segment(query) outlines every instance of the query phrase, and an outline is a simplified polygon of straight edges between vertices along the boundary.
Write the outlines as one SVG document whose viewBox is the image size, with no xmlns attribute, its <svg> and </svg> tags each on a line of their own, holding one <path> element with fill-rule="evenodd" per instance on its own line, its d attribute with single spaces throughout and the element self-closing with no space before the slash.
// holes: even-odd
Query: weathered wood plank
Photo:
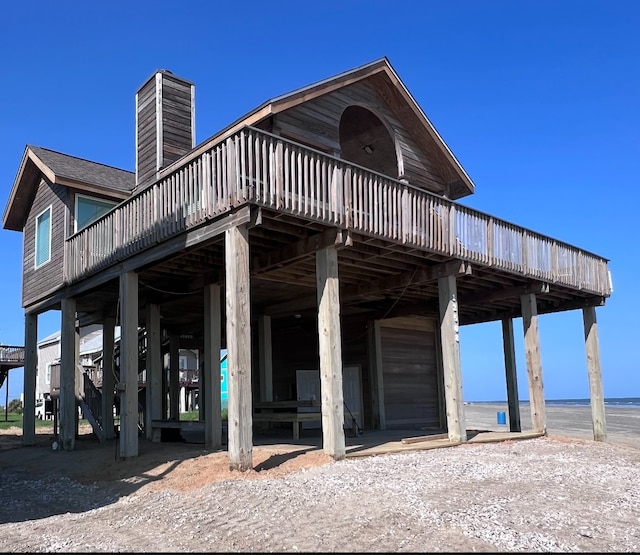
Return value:
<svg viewBox="0 0 640 555">
<path fill-rule="evenodd" d="M 335 247 L 328 247 L 316 252 L 316 268 L 318 311 L 318 324 L 322 411 L 323 451 L 337 460 L 342 459 L 346 456 L 344 429 L 342 370 L 343 366 L 341 344 L 339 287 L 337 251 Z"/>
<path fill-rule="evenodd" d="M 515 347 L 513 327 L 513 319 L 503 319 L 502 322 L 503 347 L 505 364 L 505 368 L 507 391 L 507 398 L 509 417 L 509 430 L 512 432 L 520 432 L 521 428 L 516 366 Z"/>
<path fill-rule="evenodd" d="M 524 335 L 530 406 L 532 427 L 534 432 L 546 433 L 546 415 L 542 374 L 538 326 L 537 303 L 535 294 L 521 295 L 521 305 Z"/>
<path fill-rule="evenodd" d="M 231 470 L 245 471 L 252 468 L 252 417 L 250 305 L 249 252 L 248 231 L 246 225 L 229 228 L 225 233 L 225 269 L 227 350 L 229 396 L 228 401 L 228 448 Z"/>
<path fill-rule="evenodd" d="M 78 356 L 76 338 L 76 298 L 67 298 L 61 304 L 61 333 L 60 348 L 61 352 L 60 375 L 60 393 L 59 404 L 60 412 L 60 448 L 66 451 L 74 450 L 75 445 L 77 414 L 76 393 L 76 366 L 78 362 Z"/>
<path fill-rule="evenodd" d="M 583 310 L 583 316 L 584 332 L 588 374 L 589 378 L 591 412 L 592 412 L 593 436 L 595 441 L 605 441 L 607 436 L 606 418 L 602 380 L 599 343 L 595 307 L 585 307 Z"/>
<path fill-rule="evenodd" d="M 440 314 L 440 330 L 442 350 L 442 361 L 443 365 L 448 434 L 451 441 L 467 441 L 466 425 L 464 413 L 462 391 L 462 379 L 459 340 L 459 325 L 456 278 L 452 275 L 439 278 L 438 283 Z"/>
<path fill-rule="evenodd" d="M 121 326 L 120 355 L 120 380 L 116 387 L 120 394 L 120 457 L 124 459 L 138 456 L 138 359 L 139 355 L 138 346 L 138 275 L 134 272 L 125 272 L 120 277 L 120 304 Z"/>
<path fill-rule="evenodd" d="M 271 317 L 263 314 L 259 316 L 258 324 L 259 362 L 259 373 L 260 401 L 269 402 L 273 401 L 273 371 L 272 348 L 271 321 Z"/>
<path fill-rule="evenodd" d="M 38 366 L 37 345 L 37 340 L 38 318 L 36 314 L 29 313 L 25 313 L 25 339 L 23 376 L 24 392 L 23 431 L 22 442 L 24 446 L 31 446 L 35 445 L 35 410 L 36 382 Z"/>
<path fill-rule="evenodd" d="M 200 393 L 204 403 L 205 441 L 206 448 L 214 450 L 222 448 L 222 426 L 220 370 L 221 324 L 221 287 L 217 284 L 207 284 L 204 290 L 204 367 L 203 378 L 200 384 Z"/>
<path fill-rule="evenodd" d="M 113 413 L 114 401 L 115 378 L 114 369 L 114 350 L 115 320 L 114 316 L 109 315 L 103 317 L 103 351 L 102 374 L 102 425 L 106 439 L 111 439 L 115 438 L 114 417 Z"/>
<path fill-rule="evenodd" d="M 147 339 L 146 362 L 146 392 L 145 434 L 147 439 L 152 439 L 152 430 L 151 421 L 162 418 L 162 374 L 163 370 L 160 317 L 160 305 L 153 303 L 147 303 L 146 310 L 146 329 Z"/>
</svg>

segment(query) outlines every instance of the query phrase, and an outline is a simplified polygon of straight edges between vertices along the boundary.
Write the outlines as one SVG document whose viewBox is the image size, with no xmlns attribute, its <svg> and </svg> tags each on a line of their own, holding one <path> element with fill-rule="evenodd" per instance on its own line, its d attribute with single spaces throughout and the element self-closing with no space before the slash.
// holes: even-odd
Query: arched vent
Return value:
<svg viewBox="0 0 640 555">
<path fill-rule="evenodd" d="M 341 149 L 341 158 L 354 163 L 394 178 L 398 177 L 398 167 L 394 142 L 387 129 L 380 119 L 371 111 L 360 106 L 350 106 L 344 110 L 340 122 L 339 130 Z"/>
</svg>

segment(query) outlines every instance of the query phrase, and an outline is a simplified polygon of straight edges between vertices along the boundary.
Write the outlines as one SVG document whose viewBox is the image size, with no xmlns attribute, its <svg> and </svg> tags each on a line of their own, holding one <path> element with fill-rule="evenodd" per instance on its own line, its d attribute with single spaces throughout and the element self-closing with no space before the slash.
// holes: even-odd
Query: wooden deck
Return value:
<svg viewBox="0 0 640 555">
<path fill-rule="evenodd" d="M 454 258 L 515 275 L 527 277 L 606 297 L 612 290 L 606 259 L 557 240 L 461 205 L 434 194 L 259 130 L 249 127 L 200 150 L 200 154 L 167 169 L 161 179 L 137 193 L 91 225 L 71 237 L 66 244 L 65 281 L 71 284 L 191 230 L 199 229 L 218 217 L 246 205 L 254 205 L 309 221 L 416 249 L 420 251 Z"/>
<path fill-rule="evenodd" d="M 25 352 L 25 348 L 21 346 L 0 346 L 0 386 L 1 388 L 8 376 L 9 370 L 16 368 L 24 367 Z"/>
</svg>

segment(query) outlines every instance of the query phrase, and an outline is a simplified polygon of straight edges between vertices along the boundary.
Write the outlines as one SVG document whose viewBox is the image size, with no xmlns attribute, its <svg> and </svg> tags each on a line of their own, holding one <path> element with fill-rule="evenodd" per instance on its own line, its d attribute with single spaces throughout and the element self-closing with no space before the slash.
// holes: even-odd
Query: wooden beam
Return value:
<svg viewBox="0 0 640 555">
<path fill-rule="evenodd" d="M 548 283 L 540 282 L 539 282 L 499 289 L 485 294 L 479 294 L 465 295 L 460 298 L 460 302 L 465 306 L 477 306 L 486 304 L 491 302 L 520 297 L 529 294 L 542 294 L 549 293 L 550 288 Z"/>
<path fill-rule="evenodd" d="M 204 287 L 204 366 L 200 383 L 200 397 L 204 405 L 205 439 L 205 448 L 212 450 L 222 449 L 222 422 L 220 364 L 221 336 L 221 287 L 217 284 L 210 284 Z"/>
<path fill-rule="evenodd" d="M 587 297 L 580 299 L 566 300 L 560 302 L 537 298 L 538 314 L 548 314 L 578 309 L 592 306 L 596 307 L 605 305 L 606 298 L 597 296 L 598 297 Z M 461 325 L 467 325 L 495 321 L 507 318 L 519 318 L 522 314 L 521 307 L 509 309 L 496 310 L 480 314 L 469 315 L 469 314 L 461 314 Z"/>
<path fill-rule="evenodd" d="M 179 361 L 180 339 L 178 333 L 174 331 L 169 335 L 169 380 L 168 384 L 169 420 L 179 420 L 179 395 L 180 391 L 179 382 Z"/>
<path fill-rule="evenodd" d="M 509 430 L 512 432 L 521 432 L 521 427 L 520 414 L 517 381 L 515 347 L 513 327 L 513 319 L 502 319 L 503 346 L 505 365 L 508 409 L 509 415 Z"/>
<path fill-rule="evenodd" d="M 76 298 L 67 298 L 62 301 L 61 322 L 61 341 L 60 345 L 61 353 L 60 376 L 60 448 L 68 452 L 75 448 L 77 409 L 75 390 L 76 384 L 76 365 L 78 361 L 78 354 L 76 350 Z"/>
<path fill-rule="evenodd" d="M 599 344 L 596 315 L 594 307 L 587 307 L 583 309 L 583 318 L 585 342 L 590 391 L 590 401 L 592 416 L 593 436 L 595 441 L 605 441 L 607 436 L 606 419 L 602 381 Z"/>
<path fill-rule="evenodd" d="M 102 399 L 102 425 L 106 439 L 115 439 L 114 417 L 113 413 L 114 403 L 115 376 L 114 371 L 114 346 L 115 324 L 115 316 L 106 314 L 103 318 L 103 346 L 102 369 L 102 387 L 101 391 Z"/>
<path fill-rule="evenodd" d="M 332 246 L 316 252 L 316 261 L 319 349 L 322 407 L 323 452 L 337 460 L 344 459 L 346 454 L 344 427 L 344 406 L 342 376 L 343 363 L 342 358 L 340 320 L 340 306 L 337 249 Z"/>
<path fill-rule="evenodd" d="M 440 328 L 447 420 L 447 427 L 449 438 L 452 442 L 467 442 L 467 437 L 462 392 L 462 378 L 459 341 L 459 329 L 456 278 L 452 274 L 438 279 L 440 314 Z"/>
<path fill-rule="evenodd" d="M 162 377 L 163 367 L 161 337 L 160 312 L 160 305 L 153 303 L 146 304 L 146 329 L 147 339 L 146 362 L 146 388 L 145 435 L 148 440 L 152 440 L 153 436 L 152 421 L 162 419 Z"/>
<path fill-rule="evenodd" d="M 67 286 L 46 299 L 28 306 L 29 311 L 40 313 L 46 310 L 57 308 L 64 298 L 78 296 L 120 276 L 124 272 L 134 271 L 196 246 L 201 247 L 216 241 L 229 228 L 245 224 L 250 227 L 259 223 L 262 214 L 254 207 L 244 206 L 215 220 L 208 221 L 205 225 L 183 233 L 164 242 L 128 258 L 123 257 L 123 261 L 118 264 L 117 260 L 112 266 L 78 282 Z"/>
<path fill-rule="evenodd" d="M 127 272 L 120 275 L 120 304 L 121 326 L 120 355 L 120 380 L 116 387 L 120 394 L 120 457 L 124 459 L 137 457 L 139 448 L 138 441 L 138 360 L 139 356 L 138 345 L 138 283 L 137 274 L 133 272 Z"/>
<path fill-rule="evenodd" d="M 333 228 L 328 231 L 311 236 L 295 243 L 274 251 L 265 253 L 253 258 L 251 272 L 252 276 L 291 264 L 305 257 L 313 254 L 317 251 L 332 246 L 338 248 L 342 248 L 352 245 L 352 239 L 350 233 L 346 230 L 337 228 Z"/>
<path fill-rule="evenodd" d="M 370 280 L 354 286 L 345 287 L 341 294 L 344 300 L 365 296 L 388 292 L 392 290 L 408 287 L 410 285 L 419 285 L 435 281 L 441 277 L 448 276 L 470 275 L 473 272 L 471 266 L 466 262 L 458 260 L 454 260 L 445 263 L 423 268 L 418 268 L 414 271 L 396 275 L 386 278 L 374 280 Z"/>
<path fill-rule="evenodd" d="M 37 355 L 37 315 L 33 313 L 25 313 L 25 347 L 23 388 L 24 392 L 23 423 L 22 440 L 23 446 L 31 446 L 35 445 L 35 408 L 36 386 L 38 360 Z"/>
<path fill-rule="evenodd" d="M 381 334 L 381 324 L 379 320 L 374 320 L 370 330 L 370 358 L 372 362 L 371 369 L 372 381 L 371 386 L 374 409 L 374 422 L 380 430 L 386 430 L 385 396 L 384 395 L 384 379 L 382 357 Z"/>
<path fill-rule="evenodd" d="M 260 315 L 258 321 L 258 330 L 259 372 L 260 400 L 268 402 L 273 401 L 273 372 L 272 349 L 271 317 L 267 315 Z"/>
<path fill-rule="evenodd" d="M 227 352 L 229 397 L 228 402 L 228 450 L 231 470 L 247 471 L 252 468 L 252 406 L 251 371 L 250 289 L 249 252 L 248 231 L 245 225 L 228 229 L 225 233 L 225 263 Z"/>
<path fill-rule="evenodd" d="M 535 294 L 528 294 L 521 297 L 521 304 L 524 335 L 526 360 L 529 389 L 529 399 L 533 431 L 546 434 L 546 420 L 544 396 L 540 350 L 536 298 Z"/>
<path fill-rule="evenodd" d="M 394 289 L 436 281 L 440 277 L 448 275 L 470 275 L 473 269 L 467 262 L 455 260 L 429 268 L 425 268 L 387 278 L 371 281 L 358 285 L 344 287 L 340 294 L 343 303 L 355 301 L 358 297 L 379 294 L 389 290 Z M 312 308 L 314 303 L 313 297 L 305 295 L 289 301 L 263 307 L 264 313 L 273 316 L 281 316 Z M 394 313 L 393 316 L 412 315 L 427 312 L 431 314 L 437 311 L 438 307 L 436 301 L 421 303 L 421 310 L 416 311 L 412 309 L 402 312 Z M 387 317 L 391 317 L 386 311 L 382 311 Z"/>
</svg>

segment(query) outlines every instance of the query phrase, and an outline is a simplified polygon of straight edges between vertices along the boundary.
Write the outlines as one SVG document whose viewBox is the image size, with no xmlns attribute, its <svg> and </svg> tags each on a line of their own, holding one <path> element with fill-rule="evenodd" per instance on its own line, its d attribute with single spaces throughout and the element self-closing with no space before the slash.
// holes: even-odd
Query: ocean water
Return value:
<svg viewBox="0 0 640 555">
<path fill-rule="evenodd" d="M 640 397 L 623 397 L 621 398 L 605 398 L 605 407 L 628 408 L 640 408 Z M 590 406 L 590 400 L 587 398 L 578 398 L 576 399 L 545 399 L 545 404 L 548 406 Z M 506 399 L 501 401 L 473 401 L 472 404 L 501 404 L 506 403 Z M 525 400 L 521 400 L 521 403 L 529 403 Z"/>
<path fill-rule="evenodd" d="M 604 398 L 605 406 L 621 408 L 627 407 L 634 408 L 640 408 L 640 397 L 625 397 L 621 398 Z M 590 399 L 556 399 L 554 400 L 545 400 L 546 405 L 551 406 L 590 406 Z"/>
</svg>

